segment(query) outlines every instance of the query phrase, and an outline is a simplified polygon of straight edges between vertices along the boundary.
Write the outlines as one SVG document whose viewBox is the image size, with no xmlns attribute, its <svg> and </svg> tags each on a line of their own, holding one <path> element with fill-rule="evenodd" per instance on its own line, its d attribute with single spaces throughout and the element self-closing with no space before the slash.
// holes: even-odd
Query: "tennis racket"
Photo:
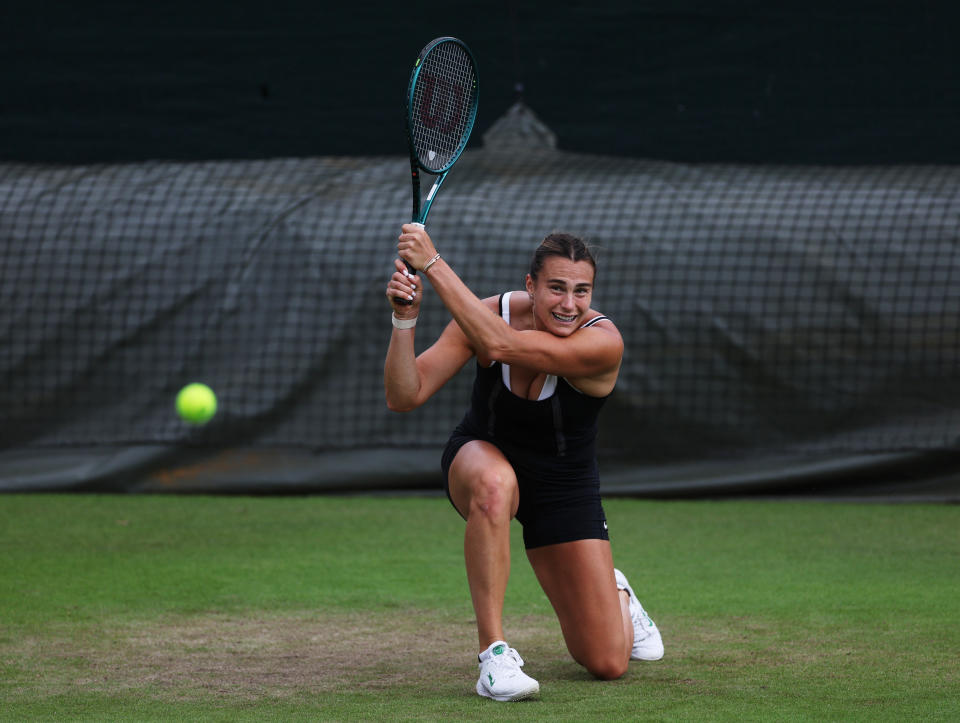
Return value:
<svg viewBox="0 0 960 723">
<path fill-rule="evenodd" d="M 414 64 L 408 87 L 406 105 L 406 128 L 410 157 L 412 184 L 412 222 L 424 225 L 440 186 L 466 146 L 474 125 L 478 106 L 478 79 L 474 57 L 465 43 L 454 37 L 440 37 L 429 42 L 421 51 Z M 432 187 L 425 199 L 421 200 L 420 170 L 436 176 Z M 409 272 L 415 273 L 415 269 L 407 264 Z"/>
</svg>

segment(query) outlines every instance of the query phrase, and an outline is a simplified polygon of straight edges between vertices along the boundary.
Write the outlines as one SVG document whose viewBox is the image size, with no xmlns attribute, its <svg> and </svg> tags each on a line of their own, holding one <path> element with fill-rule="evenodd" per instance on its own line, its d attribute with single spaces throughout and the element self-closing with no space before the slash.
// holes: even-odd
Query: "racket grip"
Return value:
<svg viewBox="0 0 960 723">
<path fill-rule="evenodd" d="M 408 270 L 412 274 L 416 274 L 417 270 L 408 262 L 404 260 Z M 425 224 L 417 221 L 411 221 L 410 224 L 411 225 L 417 226 L 422 229 L 425 228 Z"/>
</svg>

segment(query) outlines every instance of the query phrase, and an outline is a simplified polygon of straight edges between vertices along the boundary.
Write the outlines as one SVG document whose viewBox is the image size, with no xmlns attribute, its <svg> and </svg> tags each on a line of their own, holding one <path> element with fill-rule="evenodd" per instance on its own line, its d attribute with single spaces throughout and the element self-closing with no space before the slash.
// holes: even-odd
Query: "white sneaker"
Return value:
<svg viewBox="0 0 960 723">
<path fill-rule="evenodd" d="M 656 625 L 644 609 L 621 571 L 614 569 L 618 590 L 627 590 L 629 597 L 629 608 L 634 628 L 634 638 L 631 656 L 632 660 L 654 661 L 662 658 L 664 654 L 664 648 L 661 635 Z"/>
<path fill-rule="evenodd" d="M 478 694 L 499 701 L 517 701 L 536 695 L 539 691 L 539 683 L 521 671 L 524 662 L 515 649 L 511 648 L 504 641 L 496 641 L 479 656 L 479 665 L 480 675 L 476 688 Z"/>
</svg>

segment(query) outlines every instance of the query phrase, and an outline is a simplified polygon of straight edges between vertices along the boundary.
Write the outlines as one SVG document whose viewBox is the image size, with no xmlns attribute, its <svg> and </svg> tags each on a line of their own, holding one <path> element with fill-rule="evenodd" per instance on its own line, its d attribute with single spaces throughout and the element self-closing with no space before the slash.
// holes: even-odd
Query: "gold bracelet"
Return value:
<svg viewBox="0 0 960 723">
<path fill-rule="evenodd" d="M 431 260 L 426 263 L 422 269 L 422 272 L 426 273 L 432 265 L 436 263 L 441 257 L 441 253 L 437 253 Z"/>
</svg>

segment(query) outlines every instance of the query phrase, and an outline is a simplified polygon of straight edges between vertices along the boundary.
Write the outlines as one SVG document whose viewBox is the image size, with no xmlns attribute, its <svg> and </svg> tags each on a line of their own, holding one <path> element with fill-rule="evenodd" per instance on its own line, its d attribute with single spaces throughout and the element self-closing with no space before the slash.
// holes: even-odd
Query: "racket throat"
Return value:
<svg viewBox="0 0 960 723">
<path fill-rule="evenodd" d="M 437 176 L 427 195 L 423 200 L 418 214 L 414 217 L 413 221 L 425 224 L 428 215 L 433 202 L 447 174 L 445 172 Z"/>
</svg>

